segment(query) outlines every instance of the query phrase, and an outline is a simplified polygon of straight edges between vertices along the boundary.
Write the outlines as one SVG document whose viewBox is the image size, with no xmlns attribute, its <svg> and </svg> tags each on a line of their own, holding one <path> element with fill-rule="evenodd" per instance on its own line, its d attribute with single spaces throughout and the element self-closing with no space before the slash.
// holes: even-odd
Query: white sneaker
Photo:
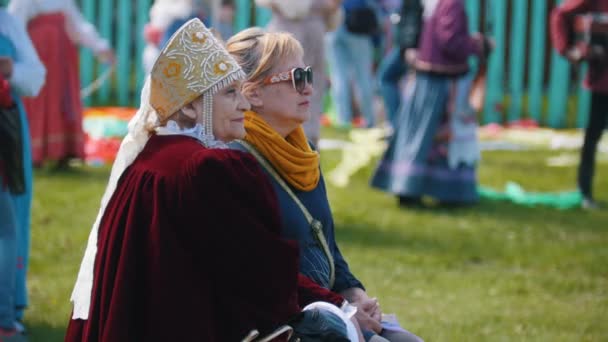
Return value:
<svg viewBox="0 0 608 342">
<path fill-rule="evenodd" d="M 602 206 L 597 202 L 590 198 L 586 197 L 584 197 L 581 203 L 581 208 L 587 210 L 598 210 L 602 208 Z"/>
</svg>

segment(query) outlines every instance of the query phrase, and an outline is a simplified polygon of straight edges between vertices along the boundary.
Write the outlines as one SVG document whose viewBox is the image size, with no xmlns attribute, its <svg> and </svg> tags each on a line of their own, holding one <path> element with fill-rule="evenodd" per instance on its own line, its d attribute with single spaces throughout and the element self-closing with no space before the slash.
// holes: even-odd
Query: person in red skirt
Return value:
<svg viewBox="0 0 608 342">
<path fill-rule="evenodd" d="M 70 158 L 84 159 L 84 135 L 82 127 L 82 107 L 80 95 L 79 66 L 77 45 L 85 46 L 92 49 L 100 61 L 108 63 L 114 61 L 114 53 L 107 41 L 100 36 L 93 25 L 85 20 L 73 0 L 11 0 L 8 6 L 8 11 L 26 23 L 29 34 L 39 55 L 47 70 L 46 83 L 37 97 L 24 100 L 29 121 L 32 140 L 32 158 L 35 166 L 40 166 L 46 161 L 56 161 L 59 166 L 66 166 Z"/>
</svg>

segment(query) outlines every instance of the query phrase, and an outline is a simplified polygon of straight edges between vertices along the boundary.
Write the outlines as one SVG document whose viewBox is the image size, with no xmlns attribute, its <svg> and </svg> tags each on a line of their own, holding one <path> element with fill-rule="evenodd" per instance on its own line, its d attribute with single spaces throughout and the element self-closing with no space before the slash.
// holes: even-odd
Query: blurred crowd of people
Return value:
<svg viewBox="0 0 608 342">
<path fill-rule="evenodd" d="M 331 96 L 336 111 L 333 124 L 342 129 L 384 127 L 392 133 L 387 136 L 388 146 L 371 179 L 371 186 L 395 196 L 400 207 L 420 206 L 428 196 L 447 206 L 469 205 L 478 202 L 476 171 L 480 154 L 476 136 L 478 109 L 471 99 L 483 97 L 483 70 L 495 44 L 491 37 L 469 30 L 464 0 L 255 0 L 256 5 L 269 8 L 273 14 L 266 28 L 250 28 L 234 34 L 232 27 L 234 8 L 230 1 L 222 1 L 216 9 L 203 0 L 155 1 L 150 11 L 150 21 L 142 34 L 147 44 L 143 58 L 147 76 L 140 109 L 129 125 L 129 134 L 122 143 L 84 258 L 72 298 L 75 305 L 66 340 L 73 341 L 172 340 L 202 334 L 204 340 L 222 340 L 225 336 L 257 338 L 256 327 L 286 340 L 279 325 L 290 323 L 295 335 L 319 340 L 420 341 L 417 336 L 400 327 L 386 330 L 377 298 L 369 297 L 362 283 L 352 273 L 335 240 L 333 220 L 320 167 L 318 149 L 327 91 Z M 101 63 L 115 63 L 113 48 L 82 15 L 73 0 L 12 0 L 0 13 L 0 341 L 26 341 L 22 310 L 28 305 L 26 279 L 29 252 L 32 169 L 50 162 L 64 169 L 72 158 L 84 159 L 84 149 L 77 46 L 90 47 Z M 593 93 L 577 181 L 585 208 L 599 208 L 592 195 L 595 153 L 608 117 L 608 76 L 605 46 L 580 46 L 573 41 L 574 16 L 585 12 L 608 13 L 608 1 L 568 0 L 553 10 L 551 19 L 552 39 L 556 49 L 574 63 L 590 62 L 586 84 Z M 164 299 L 167 292 L 192 294 L 189 303 Z M 198 326 L 197 308 L 204 308 L 205 324 Z M 174 330 L 187 319 L 192 330 Z M 471 56 L 479 61 L 477 69 L 470 70 Z M 217 272 L 218 280 L 209 280 L 208 269 Z M 269 290 L 267 282 L 280 283 L 280 289 Z M 233 321 L 215 322 L 215 313 Z M 312 304 L 313 314 L 298 314 Z M 333 324 L 318 323 L 320 315 Z M 248 236 L 238 243 L 232 236 Z M 225 264 L 217 265 L 213 260 L 221 257 Z M 207 241 L 202 249 L 194 241 Z M 331 303 L 331 310 L 317 302 Z M 250 284 L 245 290 L 234 285 Z M 178 230 L 170 222 L 180 222 Z"/>
<path fill-rule="evenodd" d="M 335 116 L 331 118 L 333 125 L 341 128 L 362 127 L 384 127 L 391 135 L 388 148 L 371 180 L 371 186 L 395 195 L 400 206 L 419 206 L 423 197 L 430 197 L 447 206 L 469 205 L 478 201 L 476 169 L 480 155 L 477 139 L 477 120 L 484 100 L 486 63 L 494 46 L 493 38 L 477 32 L 470 32 L 463 1 L 437 0 L 341 0 L 311 0 L 296 4 L 289 1 L 255 0 L 258 5 L 271 8 L 273 15 L 267 28 L 272 31 L 287 31 L 293 33 L 305 47 L 305 62 L 316 70 L 326 71 L 327 81 L 317 76 L 310 121 L 304 127 L 309 138 L 314 144 L 319 138 L 319 125 L 328 84 Z M 573 63 L 588 62 L 590 66 L 584 85 L 593 93 L 578 173 L 578 187 L 582 196 L 582 208 L 595 209 L 600 207 L 591 194 L 597 145 L 606 125 L 608 115 L 605 103 L 606 49 L 602 42 L 585 45 L 576 42 L 584 37 L 595 37 L 603 33 L 584 34 L 578 31 L 575 19 L 577 15 L 593 13 L 599 21 L 608 8 L 608 1 L 571 0 L 552 9 L 550 26 L 552 43 L 556 49 Z M 478 59 L 478 68 L 469 70 L 470 56 Z M 383 107 L 377 104 L 377 97 L 382 98 Z"/>
</svg>

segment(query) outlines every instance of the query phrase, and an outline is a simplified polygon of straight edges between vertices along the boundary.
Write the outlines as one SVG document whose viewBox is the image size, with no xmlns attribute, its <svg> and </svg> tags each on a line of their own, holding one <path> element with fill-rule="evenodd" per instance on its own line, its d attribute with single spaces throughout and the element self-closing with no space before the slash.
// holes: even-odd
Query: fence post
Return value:
<svg viewBox="0 0 608 342">
<path fill-rule="evenodd" d="M 256 12 L 256 20 L 255 25 L 261 27 L 265 27 L 270 20 L 272 16 L 272 11 L 269 9 L 264 7 L 260 7 L 256 5 L 255 14 Z"/>
<path fill-rule="evenodd" d="M 93 81 L 94 71 L 94 60 L 92 52 L 89 48 L 80 47 L 80 77 L 81 87 L 87 86 Z M 81 5 L 81 10 L 85 18 L 92 23 L 96 22 L 95 21 L 95 0 L 82 0 Z M 88 106 L 92 103 L 90 97 L 83 100 L 83 106 Z"/>
<path fill-rule="evenodd" d="M 565 118 L 567 111 L 570 66 L 567 60 L 561 56 L 556 51 L 552 51 L 551 62 L 551 69 L 549 91 L 549 114 L 548 123 L 550 127 L 556 128 L 563 127 L 565 122 Z"/>
<path fill-rule="evenodd" d="M 490 23 L 492 23 L 492 35 L 495 40 L 496 45 L 494 51 L 490 54 L 488 68 L 488 72 L 486 98 L 484 109 L 484 122 L 497 122 L 501 120 L 501 115 L 498 111 L 497 105 L 501 104 L 503 100 L 503 84 L 504 78 L 506 22 L 507 17 L 506 13 L 507 3 L 502 1 L 487 1 L 486 15 L 491 18 Z"/>
<path fill-rule="evenodd" d="M 104 0 L 99 3 L 99 8 L 98 23 L 99 31 L 101 36 L 107 39 L 112 47 L 113 36 L 112 31 L 112 16 L 114 7 L 113 6 L 113 0 Z M 105 82 L 101 87 L 97 96 L 98 102 L 103 103 L 107 103 L 109 99 L 111 82 Z"/>
<path fill-rule="evenodd" d="M 479 21 L 481 16 L 480 7 L 480 0 L 468 0 L 465 2 L 465 6 L 468 17 L 468 22 L 469 28 L 471 32 L 475 32 L 479 31 Z"/>
<path fill-rule="evenodd" d="M 117 78 L 118 104 L 122 106 L 129 104 L 129 96 L 131 89 L 131 81 L 132 77 L 131 72 L 131 58 L 132 58 L 130 46 L 131 46 L 131 35 L 133 27 L 131 19 L 131 10 L 132 5 L 131 1 L 125 1 L 123 0 L 118 2 L 119 3 L 118 14 L 118 32 L 122 33 L 118 35 L 117 44 L 117 64 L 116 68 Z"/>
<path fill-rule="evenodd" d="M 533 0 L 532 5 L 531 38 L 529 53 L 529 73 L 528 88 L 529 92 L 528 105 L 528 111 L 531 118 L 540 124 L 543 110 L 544 68 L 546 34 L 546 26 L 547 6 L 546 1 L 541 1 Z"/>
<path fill-rule="evenodd" d="M 145 25 L 149 20 L 149 12 L 151 0 L 137 0 L 137 8 L 136 33 L 135 35 L 137 44 L 136 45 L 135 67 L 136 69 L 136 90 L 134 94 L 132 102 L 138 108 L 140 104 L 140 90 L 142 89 L 145 77 L 142 56 L 146 43 L 143 37 L 143 30 Z"/>
<path fill-rule="evenodd" d="M 236 15 L 235 16 L 234 29 L 235 33 L 236 33 L 248 27 L 249 27 L 251 18 L 250 5 L 250 0 L 235 0 Z"/>
<path fill-rule="evenodd" d="M 527 0 L 513 0 L 512 17 L 511 23 L 512 31 L 511 35 L 509 80 L 510 100 L 508 118 L 509 121 L 514 121 L 521 118 L 522 109 L 522 101 L 524 93 L 524 72 L 526 53 L 525 54 L 527 23 Z"/>
<path fill-rule="evenodd" d="M 479 24 L 481 16 L 480 5 L 480 0 L 467 0 L 465 3 L 466 10 L 468 18 L 468 23 L 470 32 L 478 32 L 479 30 L 480 24 Z M 477 58 L 470 58 L 471 72 L 475 72 L 478 66 L 478 62 Z"/>
</svg>

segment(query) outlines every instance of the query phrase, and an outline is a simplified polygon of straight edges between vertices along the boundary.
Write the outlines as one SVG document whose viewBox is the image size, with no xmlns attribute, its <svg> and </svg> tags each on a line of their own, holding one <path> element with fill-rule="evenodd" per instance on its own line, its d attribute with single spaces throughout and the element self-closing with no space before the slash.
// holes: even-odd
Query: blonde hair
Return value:
<svg viewBox="0 0 608 342">
<path fill-rule="evenodd" d="M 273 66 L 280 64 L 283 59 L 293 57 L 300 57 L 304 55 L 304 51 L 300 43 L 292 34 L 285 32 L 268 32 L 258 27 L 254 27 L 243 30 L 232 37 L 227 41 L 227 50 L 235 59 L 246 74 L 247 80 L 250 84 L 245 86 L 247 88 L 256 87 L 262 85 L 263 81 L 270 73 Z M 243 91 L 248 90 L 244 88 Z"/>
</svg>

